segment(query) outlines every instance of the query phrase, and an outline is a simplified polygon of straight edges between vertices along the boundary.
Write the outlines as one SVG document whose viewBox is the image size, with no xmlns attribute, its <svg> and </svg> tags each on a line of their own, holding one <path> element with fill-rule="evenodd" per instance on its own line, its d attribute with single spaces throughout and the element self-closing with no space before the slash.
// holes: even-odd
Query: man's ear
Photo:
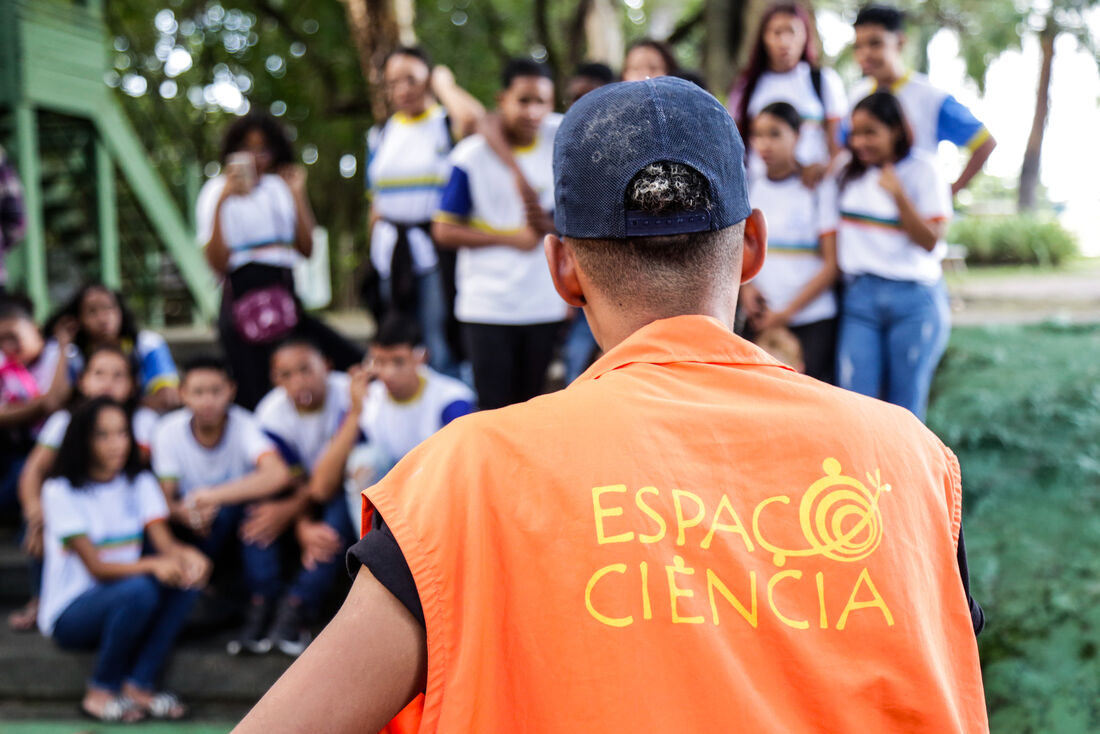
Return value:
<svg viewBox="0 0 1100 734">
<path fill-rule="evenodd" d="M 767 224 L 766 219 L 762 211 L 758 209 L 753 209 L 751 214 L 745 221 L 743 240 L 742 255 L 741 283 L 746 283 L 756 276 L 762 268 L 765 259 L 767 244 Z"/>
<path fill-rule="evenodd" d="M 576 256 L 572 249 L 565 244 L 563 240 L 554 234 L 547 234 L 544 239 L 544 250 L 548 263 L 552 280 L 556 290 L 565 302 L 571 306 L 579 308 L 584 306 L 587 302 L 578 273 Z"/>
</svg>

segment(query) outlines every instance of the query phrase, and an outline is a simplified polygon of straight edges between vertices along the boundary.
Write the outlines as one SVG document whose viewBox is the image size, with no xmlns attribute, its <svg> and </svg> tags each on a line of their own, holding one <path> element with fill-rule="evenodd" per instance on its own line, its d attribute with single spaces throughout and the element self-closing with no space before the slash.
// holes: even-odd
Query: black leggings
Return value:
<svg viewBox="0 0 1100 734">
<path fill-rule="evenodd" d="M 801 325 L 788 327 L 798 340 L 802 349 L 806 374 L 817 379 L 835 385 L 835 371 L 837 328 L 837 318 L 832 318 Z"/>
<path fill-rule="evenodd" d="M 218 323 L 219 340 L 237 384 L 236 403 L 250 411 L 273 388 L 270 379 L 270 360 L 278 341 L 267 344 L 250 344 L 241 337 L 233 324 L 231 306 L 233 293 L 227 291 L 223 296 Z M 363 359 L 364 351 L 319 320 L 307 315 L 298 303 L 299 319 L 298 324 L 290 336 L 305 338 L 314 343 L 331 362 L 335 369 L 345 370 Z M 293 292 L 293 277 L 291 269 L 250 263 L 239 268 L 232 275 L 233 281 L 239 292 L 278 283 L 285 285 Z"/>
<path fill-rule="evenodd" d="M 542 393 L 545 387 L 547 369 L 551 361 L 562 327 L 562 322 L 525 325 L 504 325 L 463 323 L 463 329 L 468 357 L 472 365 L 479 407 L 483 409 L 493 409 L 525 401 Z"/>
</svg>

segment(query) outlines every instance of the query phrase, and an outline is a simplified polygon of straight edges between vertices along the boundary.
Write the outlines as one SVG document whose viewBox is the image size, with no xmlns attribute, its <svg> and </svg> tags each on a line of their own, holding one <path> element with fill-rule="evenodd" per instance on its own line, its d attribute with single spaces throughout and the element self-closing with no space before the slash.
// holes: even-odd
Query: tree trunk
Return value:
<svg viewBox="0 0 1100 734">
<path fill-rule="evenodd" d="M 622 23 L 619 16 L 620 10 L 618 0 L 593 0 L 589 5 L 584 24 L 587 50 L 586 60 L 604 63 L 617 70 L 621 67 L 625 50 Z"/>
<path fill-rule="evenodd" d="M 1022 164 L 1018 190 L 1018 211 L 1022 213 L 1033 210 L 1036 205 L 1036 191 L 1039 181 L 1042 144 L 1049 112 L 1049 94 L 1054 53 L 1054 43 L 1059 30 L 1052 16 L 1048 14 L 1044 27 L 1039 36 L 1041 51 L 1041 64 L 1035 109 L 1032 126 Z"/>
<path fill-rule="evenodd" d="M 355 43 L 361 70 L 367 85 L 373 117 L 377 121 L 385 119 L 388 113 L 383 86 L 381 68 L 387 54 L 400 43 L 401 29 L 398 22 L 393 0 L 342 0 L 345 6 L 351 36 Z"/>
<path fill-rule="evenodd" d="M 741 68 L 745 65 L 757 24 L 765 8 L 769 3 L 764 0 L 706 0 L 704 11 L 705 37 L 704 42 L 704 72 L 710 88 L 721 97 L 727 94 Z"/>
</svg>

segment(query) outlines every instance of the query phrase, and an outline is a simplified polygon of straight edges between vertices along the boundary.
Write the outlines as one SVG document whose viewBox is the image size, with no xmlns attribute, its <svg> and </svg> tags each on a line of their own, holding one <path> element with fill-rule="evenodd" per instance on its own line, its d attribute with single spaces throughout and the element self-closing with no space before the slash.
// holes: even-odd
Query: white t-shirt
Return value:
<svg viewBox="0 0 1100 734">
<path fill-rule="evenodd" d="M 869 274 L 898 281 L 915 281 L 930 285 L 935 284 L 942 276 L 941 262 L 946 252 L 946 244 L 942 239 L 930 252 L 913 242 L 901 227 L 897 205 L 892 197 L 878 183 L 882 170 L 876 167 L 867 170 L 861 177 L 848 183 L 839 194 L 838 260 L 841 271 L 848 275 Z M 947 221 L 952 213 L 950 190 L 929 157 L 915 150 L 894 167 L 904 190 L 919 214 L 926 220 Z"/>
<path fill-rule="evenodd" d="M 382 128 L 374 127 L 368 134 L 367 186 L 374 212 L 382 218 L 371 231 L 371 262 L 382 277 L 388 277 L 397 232 L 392 223 L 411 224 L 429 222 L 439 206 L 441 192 L 449 177 L 450 165 L 448 157 L 452 144 L 445 110 L 439 105 L 434 105 L 420 115 L 414 118 L 396 112 Z M 438 257 L 428 234 L 419 228 L 409 232 L 411 254 L 417 272 L 425 272 L 436 266 Z"/>
<path fill-rule="evenodd" d="M 49 339 L 45 343 L 42 351 L 36 360 L 27 367 L 39 389 L 39 394 L 45 394 L 50 388 L 61 352 L 60 347 L 55 339 Z"/>
<path fill-rule="evenodd" d="M 74 600 L 97 583 L 77 554 L 66 546 L 66 541 L 77 536 L 86 536 L 96 548 L 99 560 L 111 563 L 134 563 L 141 558 L 145 526 L 168 515 L 168 509 L 158 481 L 148 472 L 142 472 L 131 481 L 123 474 L 106 483 L 92 483 L 75 490 L 65 478 L 53 478 L 44 483 L 42 493 L 44 521 L 44 564 L 38 620 L 39 630 L 50 636 L 57 619 Z"/>
<path fill-rule="evenodd" d="M 926 75 L 910 71 L 889 89 L 897 98 L 914 135 L 914 147 L 927 154 L 935 156 L 940 141 L 948 141 L 960 147 L 975 149 L 989 137 L 988 130 L 969 110 L 946 91 L 933 85 Z M 852 106 L 878 89 L 877 81 L 865 77 L 854 89 L 851 99 Z"/>
<path fill-rule="evenodd" d="M 523 325 L 561 321 L 566 318 L 568 307 L 554 289 L 545 256 L 540 246 L 527 252 L 502 245 L 460 249 L 457 261 L 457 294 L 455 310 L 458 320 L 469 323 Z M 511 172 L 492 151 L 483 137 L 475 135 L 458 144 L 450 156 L 453 167 L 436 219 L 461 223 L 489 233 L 512 234 L 527 226 L 524 206 Z M 547 211 L 553 210 L 553 140 L 561 119 L 560 114 L 547 115 L 533 145 L 513 151 L 517 163 Z"/>
<path fill-rule="evenodd" d="M 296 210 L 290 188 L 280 176 L 273 174 L 260 175 L 255 187 L 247 195 L 229 197 L 221 208 L 221 221 L 223 238 L 230 251 L 229 269 L 233 270 L 250 262 L 290 268 L 299 261 L 300 255 L 294 247 L 296 218 Z M 200 246 L 205 246 L 212 236 L 215 210 L 226 180 L 223 174 L 207 181 L 200 192 L 196 206 L 197 235 Z"/>
<path fill-rule="evenodd" d="M 262 430 L 252 413 L 238 406 L 231 405 L 221 441 L 213 448 L 203 447 L 196 438 L 191 427 L 193 416 L 190 410 L 183 408 L 163 416 L 154 431 L 152 443 L 152 466 L 157 478 L 178 481 L 180 497 L 196 489 L 215 486 L 244 476 L 254 471 L 261 456 L 268 453 L 278 453 L 275 444 Z"/>
<path fill-rule="evenodd" d="M 61 409 L 50 415 L 37 436 L 37 443 L 55 451 L 59 449 L 66 432 L 71 421 L 71 414 L 69 410 Z M 153 431 L 159 419 L 159 415 L 154 411 L 141 405 L 135 411 L 132 418 L 132 428 L 134 439 L 140 447 L 147 450 L 150 448 Z"/>
<path fill-rule="evenodd" d="M 810 65 L 802 60 L 790 71 L 783 73 L 765 71 L 759 78 L 748 106 L 749 123 L 766 105 L 778 102 L 787 102 L 797 110 L 803 119 L 796 151 L 796 159 L 804 165 L 815 163 L 826 163 L 830 159 L 825 121 L 841 121 L 847 115 L 848 107 L 843 84 L 838 74 L 831 68 L 821 68 L 821 98 L 814 90 Z M 750 168 L 754 174 L 762 169 L 762 162 L 754 153 L 750 158 Z M 731 98 L 729 108 L 737 113 L 740 103 L 739 94 L 735 93 Z"/>
<path fill-rule="evenodd" d="M 324 403 L 315 410 L 307 413 L 299 412 L 291 399 L 283 388 L 277 387 L 267 394 L 256 407 L 255 416 L 261 428 L 278 443 L 288 464 L 309 473 L 340 426 L 349 409 L 350 401 L 348 375 L 340 372 L 330 372 L 326 379 L 326 391 Z"/>
<path fill-rule="evenodd" d="M 763 267 L 752 283 L 761 292 L 771 310 L 782 310 L 796 298 L 808 281 L 819 273 L 824 263 L 820 248 L 820 237 L 837 231 L 836 191 L 832 180 L 823 180 L 814 190 L 806 189 L 797 175 L 775 182 L 765 175 L 751 179 L 749 198 L 752 206 L 761 210 L 767 219 L 768 231 L 767 253 Z M 836 298 L 832 289 L 827 289 L 791 318 L 790 324 L 797 326 L 835 317 L 837 312 Z"/>
<path fill-rule="evenodd" d="M 368 442 L 381 446 L 384 452 L 396 462 L 419 444 L 455 418 L 473 411 L 475 397 L 469 387 L 460 381 L 434 371 L 427 367 L 420 369 L 421 386 L 417 394 L 408 400 L 399 402 L 394 399 L 380 380 L 370 384 L 360 424 Z"/>
</svg>

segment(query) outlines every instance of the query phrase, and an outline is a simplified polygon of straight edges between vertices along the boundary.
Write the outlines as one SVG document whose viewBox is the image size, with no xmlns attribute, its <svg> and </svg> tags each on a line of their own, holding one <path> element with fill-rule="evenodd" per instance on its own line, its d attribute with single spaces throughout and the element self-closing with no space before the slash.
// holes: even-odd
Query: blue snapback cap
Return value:
<svg viewBox="0 0 1100 734">
<path fill-rule="evenodd" d="M 558 234 L 574 238 L 605 239 L 677 234 L 725 229 L 749 217 L 750 211 L 744 167 L 745 147 L 731 116 L 716 98 L 691 82 L 672 77 L 608 84 L 584 95 L 566 114 L 556 134 L 553 157 L 555 204 L 554 220 Z M 711 206 L 705 210 L 654 215 L 625 210 L 626 185 L 646 166 L 661 161 L 680 163 L 699 171 L 710 186 Z"/>
</svg>

